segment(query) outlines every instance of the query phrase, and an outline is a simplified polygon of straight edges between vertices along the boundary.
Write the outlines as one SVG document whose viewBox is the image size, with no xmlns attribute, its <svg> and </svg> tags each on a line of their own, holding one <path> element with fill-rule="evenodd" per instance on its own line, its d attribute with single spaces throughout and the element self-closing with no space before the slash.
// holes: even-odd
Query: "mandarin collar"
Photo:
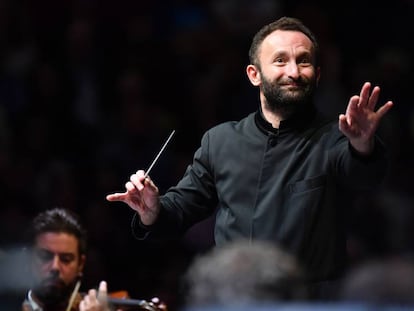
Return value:
<svg viewBox="0 0 414 311">
<path fill-rule="evenodd" d="M 280 134 L 286 132 L 290 132 L 294 130 L 299 130 L 305 127 L 310 124 L 316 115 L 316 110 L 313 105 L 309 105 L 306 109 L 294 115 L 288 119 L 284 120 L 280 122 L 279 128 L 274 128 L 271 123 L 266 120 L 260 106 L 255 115 L 255 122 L 259 129 L 266 134 Z"/>
</svg>

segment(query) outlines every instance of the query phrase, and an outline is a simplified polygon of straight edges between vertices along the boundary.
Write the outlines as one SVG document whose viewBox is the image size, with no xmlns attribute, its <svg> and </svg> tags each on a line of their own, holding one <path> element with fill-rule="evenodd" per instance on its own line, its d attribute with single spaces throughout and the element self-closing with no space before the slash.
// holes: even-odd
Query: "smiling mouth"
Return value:
<svg viewBox="0 0 414 311">
<path fill-rule="evenodd" d="M 302 89 L 300 85 L 296 84 L 291 84 L 287 85 L 283 85 L 283 88 L 288 91 L 293 91 L 291 92 L 300 91 Z"/>
<path fill-rule="evenodd" d="M 283 87 L 288 87 L 297 88 L 301 87 L 301 84 L 293 82 L 291 83 L 282 84 Z"/>
</svg>

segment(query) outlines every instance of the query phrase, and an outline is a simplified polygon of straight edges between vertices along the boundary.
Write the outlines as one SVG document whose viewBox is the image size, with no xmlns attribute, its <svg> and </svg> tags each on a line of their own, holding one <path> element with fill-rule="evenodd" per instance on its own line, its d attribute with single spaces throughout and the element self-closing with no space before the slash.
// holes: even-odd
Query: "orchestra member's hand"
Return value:
<svg viewBox="0 0 414 311">
<path fill-rule="evenodd" d="M 108 305 L 107 294 L 107 284 L 105 281 L 101 281 L 99 285 L 99 288 L 97 292 L 95 289 L 90 289 L 87 294 L 82 300 L 79 305 L 79 310 L 82 311 L 110 311 L 110 309 Z"/>
</svg>

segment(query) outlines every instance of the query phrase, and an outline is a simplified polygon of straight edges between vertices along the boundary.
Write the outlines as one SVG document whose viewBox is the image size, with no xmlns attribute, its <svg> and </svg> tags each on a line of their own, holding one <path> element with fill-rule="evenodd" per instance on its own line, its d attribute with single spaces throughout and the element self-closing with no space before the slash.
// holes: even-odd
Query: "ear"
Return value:
<svg viewBox="0 0 414 311">
<path fill-rule="evenodd" d="M 318 66 L 316 69 L 316 85 L 320 84 L 319 83 L 321 72 L 321 68 Z"/>
<path fill-rule="evenodd" d="M 81 255 L 79 262 L 78 273 L 80 277 L 82 275 L 86 260 L 86 256 L 85 255 Z"/>
<path fill-rule="evenodd" d="M 255 86 L 259 86 L 261 82 L 261 77 L 260 73 L 258 69 L 255 65 L 249 64 L 246 68 L 246 72 L 249 79 L 251 83 Z"/>
</svg>

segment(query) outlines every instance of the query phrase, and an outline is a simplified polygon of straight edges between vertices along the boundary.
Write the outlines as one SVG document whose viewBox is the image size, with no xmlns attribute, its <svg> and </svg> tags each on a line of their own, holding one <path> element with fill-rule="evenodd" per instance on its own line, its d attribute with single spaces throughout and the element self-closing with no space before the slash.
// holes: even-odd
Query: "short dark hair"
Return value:
<svg viewBox="0 0 414 311">
<path fill-rule="evenodd" d="M 31 237 L 35 240 L 38 235 L 48 232 L 53 232 L 57 233 L 62 232 L 74 235 L 78 239 L 79 249 L 79 253 L 82 255 L 86 253 L 87 245 L 86 231 L 83 227 L 81 223 L 79 215 L 74 212 L 70 210 L 59 207 L 56 207 L 51 209 L 44 211 L 40 213 L 33 219 L 32 224 L 31 233 Z"/>
<path fill-rule="evenodd" d="M 265 38 L 270 34 L 277 30 L 290 31 L 296 31 L 301 32 L 309 38 L 313 44 L 314 53 L 315 57 L 315 65 L 319 65 L 319 45 L 317 41 L 316 37 L 310 29 L 302 23 L 302 21 L 296 18 L 290 17 L 282 17 L 277 20 L 271 23 L 264 26 L 257 32 L 253 38 L 249 51 L 249 57 L 250 63 L 260 68 L 260 63 L 258 57 L 260 47 Z"/>
</svg>

